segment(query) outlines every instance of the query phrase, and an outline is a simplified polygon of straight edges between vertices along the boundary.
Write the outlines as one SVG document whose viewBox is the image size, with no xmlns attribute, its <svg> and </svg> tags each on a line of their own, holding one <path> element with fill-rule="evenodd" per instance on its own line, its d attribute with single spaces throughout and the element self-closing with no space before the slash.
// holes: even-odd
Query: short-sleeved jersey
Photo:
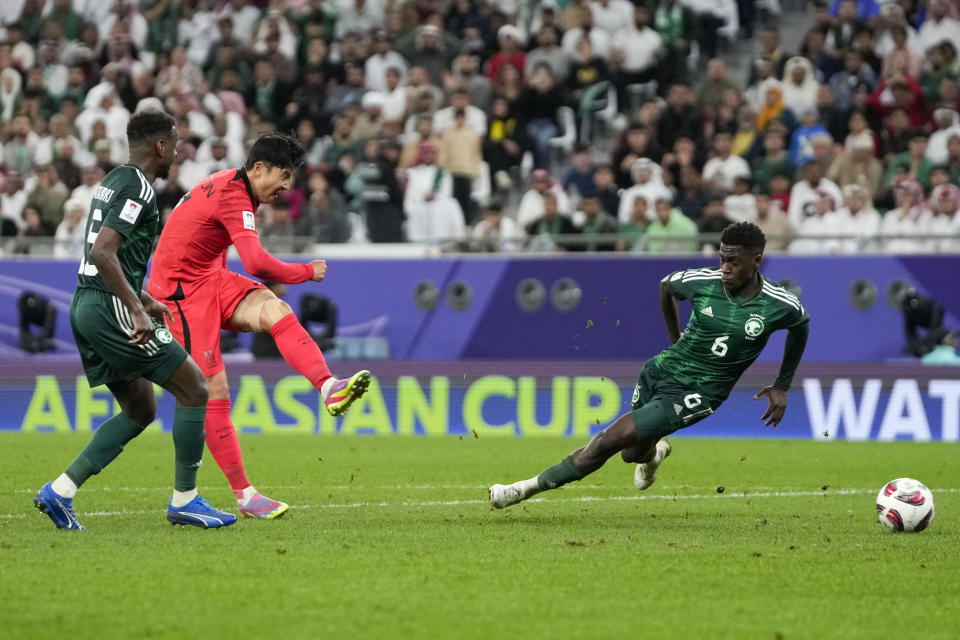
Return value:
<svg viewBox="0 0 960 640">
<path fill-rule="evenodd" d="M 655 357 L 654 361 L 663 373 L 679 381 L 700 393 L 719 402 L 725 399 L 744 371 L 756 360 L 773 332 L 780 329 L 791 329 L 809 322 L 809 317 L 797 297 L 761 275 L 762 287 L 756 296 L 748 300 L 731 297 L 722 286 L 720 268 L 681 270 L 663 279 L 673 296 L 692 301 L 692 312 L 682 337 L 673 345 Z"/>
<path fill-rule="evenodd" d="M 178 283 L 201 279 L 226 266 L 226 251 L 235 240 L 243 236 L 257 237 L 255 222 L 255 212 L 260 204 L 255 201 L 245 170 L 241 168 L 221 171 L 208 176 L 183 197 L 173 211 L 162 232 L 153 261 L 151 276 L 151 287 L 158 287 L 160 291 L 172 296 Z"/>
<path fill-rule="evenodd" d="M 126 280 L 139 296 L 149 259 L 153 249 L 159 218 L 155 191 L 141 169 L 133 165 L 125 164 L 116 167 L 108 173 L 94 191 L 86 226 L 86 241 L 83 258 L 79 267 L 78 288 L 88 288 L 111 292 L 110 288 L 100 275 L 96 266 L 90 262 L 90 251 L 103 226 L 112 228 L 126 239 L 117 252 L 117 257 Z"/>
</svg>

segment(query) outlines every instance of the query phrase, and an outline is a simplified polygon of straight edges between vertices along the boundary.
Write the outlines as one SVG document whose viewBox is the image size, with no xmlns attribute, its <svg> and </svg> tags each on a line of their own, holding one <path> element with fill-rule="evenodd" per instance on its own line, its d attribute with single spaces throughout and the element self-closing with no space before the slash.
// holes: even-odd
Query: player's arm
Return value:
<svg viewBox="0 0 960 640">
<path fill-rule="evenodd" d="M 683 277 L 692 272 L 684 271 L 678 271 L 668 275 L 661 280 L 659 291 L 660 306 L 671 343 L 675 343 L 681 338 L 681 332 L 679 320 L 678 300 L 690 299 L 694 292 L 696 286 L 693 282 L 685 283 Z"/>
<path fill-rule="evenodd" d="M 287 263 L 270 256 L 263 248 L 257 236 L 244 235 L 234 239 L 234 243 L 246 271 L 254 277 L 265 281 L 288 284 L 297 284 L 311 280 L 316 281 L 322 280 L 326 272 L 326 264 L 324 260 L 314 260 L 306 264 L 296 263 Z"/>
<path fill-rule="evenodd" d="M 148 294 L 145 290 L 141 290 L 139 298 L 143 306 L 146 313 L 162 326 L 166 326 L 166 317 L 173 318 L 172 313 L 166 305 L 158 301 Z"/>
<path fill-rule="evenodd" d="M 784 354 L 778 376 L 774 384 L 761 390 L 754 398 L 768 397 L 768 408 L 761 418 L 767 426 L 776 427 L 784 416 L 787 404 L 787 393 L 791 385 L 796 371 L 803 356 L 809 333 L 809 317 L 801 307 L 800 316 L 796 323 L 789 327 L 784 349 Z"/>
<path fill-rule="evenodd" d="M 133 328 L 130 343 L 143 344 L 153 338 L 154 326 L 141 301 L 139 296 L 132 288 L 124 276 L 117 254 L 126 239 L 121 233 L 112 227 L 104 224 L 101 228 L 93 245 L 90 250 L 89 261 L 97 268 L 99 276 L 105 281 L 111 291 L 124 305 L 129 312 Z"/>
<path fill-rule="evenodd" d="M 246 271 L 256 278 L 267 281 L 288 284 L 297 284 L 311 280 L 318 281 L 324 277 L 326 270 L 326 263 L 319 259 L 306 264 L 283 262 L 269 255 L 263 248 L 255 228 L 255 216 L 249 199 L 244 195 L 228 193 L 222 197 L 217 208 L 221 222 L 229 234 Z"/>
<path fill-rule="evenodd" d="M 667 329 L 668 337 L 671 343 L 676 343 L 680 337 L 679 316 L 678 301 L 671 289 L 666 278 L 661 283 L 659 289 L 659 300 L 661 309 Z"/>
</svg>

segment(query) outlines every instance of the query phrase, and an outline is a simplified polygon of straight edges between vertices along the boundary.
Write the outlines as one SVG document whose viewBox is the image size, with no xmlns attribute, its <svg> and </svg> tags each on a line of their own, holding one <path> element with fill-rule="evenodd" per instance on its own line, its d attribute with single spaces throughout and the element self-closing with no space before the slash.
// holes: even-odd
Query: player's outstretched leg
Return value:
<svg viewBox="0 0 960 640">
<path fill-rule="evenodd" d="M 175 489 L 167 507 L 167 519 L 173 525 L 189 525 L 205 528 L 217 528 L 233 524 L 237 519 L 236 515 L 218 510 L 209 504 L 206 499 L 198 495 L 196 479 L 198 470 L 201 464 L 204 444 L 204 425 L 208 392 L 202 373 L 192 359 L 188 358 L 162 386 L 175 396 L 177 403 L 174 416 L 173 435 L 175 450 Z"/>
<path fill-rule="evenodd" d="M 573 481 L 579 480 L 598 469 L 613 455 L 637 442 L 637 434 L 630 414 L 624 414 L 608 427 L 594 436 L 586 446 L 576 450 L 566 458 L 545 470 L 536 477 L 516 482 L 510 485 L 494 484 L 489 489 L 489 496 L 492 506 L 499 509 L 521 502 L 542 491 L 554 489 Z"/>
<path fill-rule="evenodd" d="M 656 480 L 657 470 L 663 461 L 670 455 L 672 448 L 670 442 L 665 439 L 660 439 L 655 446 L 653 454 L 648 460 L 638 463 L 635 470 L 634 481 L 636 488 L 640 490 L 644 490 L 650 487 Z"/>
<path fill-rule="evenodd" d="M 237 306 L 231 318 L 232 324 L 245 331 L 268 331 L 274 339 L 283 359 L 293 368 L 309 380 L 321 392 L 327 412 L 334 416 L 343 416 L 355 400 L 363 396 L 369 386 L 372 377 L 369 371 L 364 370 L 356 373 L 347 379 L 339 380 L 332 376 L 322 353 L 314 340 L 299 322 L 290 306 L 268 289 L 256 289 L 247 294 Z"/>
</svg>

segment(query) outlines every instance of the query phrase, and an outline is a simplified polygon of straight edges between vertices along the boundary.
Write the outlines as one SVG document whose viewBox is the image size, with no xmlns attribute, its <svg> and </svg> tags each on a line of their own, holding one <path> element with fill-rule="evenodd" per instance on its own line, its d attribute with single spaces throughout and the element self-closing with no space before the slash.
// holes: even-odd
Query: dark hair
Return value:
<svg viewBox="0 0 960 640">
<path fill-rule="evenodd" d="M 126 131 L 129 145 L 133 146 L 138 144 L 154 142 L 158 138 L 170 138 L 175 127 L 175 121 L 172 116 L 164 112 L 153 110 L 148 110 L 133 114 L 128 121 Z"/>
<path fill-rule="evenodd" d="M 283 169 L 295 170 L 302 166 L 305 150 L 298 142 L 289 136 L 281 134 L 268 134 L 259 137 L 252 146 L 246 159 L 245 168 L 250 171 L 257 162 L 262 162 L 271 168 L 275 167 Z"/>
<path fill-rule="evenodd" d="M 742 221 L 727 226 L 721 234 L 721 244 L 730 245 L 742 246 L 749 249 L 753 249 L 762 255 L 765 245 L 765 236 L 762 230 L 753 223 Z"/>
</svg>

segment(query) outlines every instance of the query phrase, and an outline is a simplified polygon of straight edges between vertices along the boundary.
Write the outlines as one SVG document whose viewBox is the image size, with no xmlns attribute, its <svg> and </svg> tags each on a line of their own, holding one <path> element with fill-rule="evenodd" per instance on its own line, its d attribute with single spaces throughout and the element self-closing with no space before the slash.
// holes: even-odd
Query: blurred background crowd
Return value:
<svg viewBox="0 0 960 640">
<path fill-rule="evenodd" d="M 290 132 L 308 151 L 291 191 L 257 213 L 264 244 L 274 252 L 297 253 L 320 243 L 426 243 L 444 250 L 696 252 L 710 250 L 719 231 L 732 221 L 756 221 L 770 236 L 769 249 L 809 253 L 960 251 L 960 3 L 956 0 L 822 0 L 783 7 L 777 0 L 108 0 L 5 0 L 0 33 L 0 252 L 79 257 L 93 188 L 111 168 L 126 160 L 125 126 L 131 112 L 162 108 L 175 116 L 182 143 L 180 160 L 157 188 L 162 220 L 193 186 L 211 172 L 242 166 L 248 145 L 263 132 Z M 738 78 L 728 67 L 731 51 L 747 52 Z M 787 48 L 783 31 L 799 26 L 797 47 Z"/>
</svg>

